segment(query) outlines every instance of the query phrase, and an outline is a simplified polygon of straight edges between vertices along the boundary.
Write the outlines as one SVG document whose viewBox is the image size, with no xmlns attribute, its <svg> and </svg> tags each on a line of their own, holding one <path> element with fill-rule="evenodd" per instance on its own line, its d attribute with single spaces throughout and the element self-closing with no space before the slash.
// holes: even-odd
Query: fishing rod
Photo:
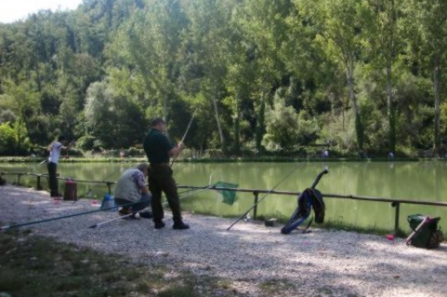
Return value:
<svg viewBox="0 0 447 297">
<path fill-rule="evenodd" d="M 81 199 L 85 198 L 86 197 L 92 193 L 95 188 L 101 185 L 101 183 L 95 183 L 97 184 L 91 187 L 82 195 L 76 200 L 72 203 L 74 204 Z M 102 182 L 105 183 L 107 179 L 113 175 L 120 170 L 122 169 L 120 168 L 116 169 L 118 170 L 111 171 L 113 172 L 103 178 Z M 124 163 L 131 163 L 130 159 L 129 161 L 125 161 Z"/>
<path fill-rule="evenodd" d="M 14 228 L 15 228 L 43 223 L 53 221 L 84 215 L 98 212 L 111 210 L 116 208 L 116 206 L 110 206 L 112 207 L 108 207 L 100 209 L 84 212 L 68 215 L 56 217 L 40 220 L 29 222 L 10 225 L 0 226 L 0 231 L 8 230 Z M 122 206 L 130 206 L 140 202 L 132 202 L 134 203 L 129 203 Z"/>
<path fill-rule="evenodd" d="M 195 114 L 197 110 L 197 108 L 193 113 L 188 125 L 184 134 L 181 140 L 181 143 L 182 145 L 189 131 L 193 121 Z M 178 156 L 177 154 L 173 159 L 171 163 L 170 167 L 172 167 Z"/>
<path fill-rule="evenodd" d="M 293 174 L 299 167 L 300 166 L 297 166 L 294 168 L 282 179 L 270 190 L 256 203 L 251 207 L 241 216 L 228 227 L 227 230 L 228 231 L 237 223 L 241 220 L 255 207 L 262 201 L 272 192 L 283 182 Z"/>
<path fill-rule="evenodd" d="M 90 105 L 88 109 L 85 113 L 82 119 L 75 124 L 76 125 L 80 125 L 87 121 L 88 115 L 92 109 L 97 99 L 97 97 L 94 97 L 94 98 Z M 67 149 L 67 154 L 65 155 L 67 158 L 68 154 L 68 153 L 71 147 L 72 146 L 76 144 L 76 140 L 72 140 L 67 146 L 66 151 Z M 48 158 L 46 158 L 37 165 L 41 165 L 47 162 L 48 162 Z M 78 140 L 81 137 L 77 137 Z"/>
<path fill-rule="evenodd" d="M 215 186 L 211 184 L 212 180 L 212 177 L 214 172 L 213 172 L 210 174 L 209 181 L 208 185 L 205 185 L 205 186 L 193 189 L 189 189 L 178 193 L 179 195 L 180 196 L 186 193 L 190 193 L 185 196 L 186 197 L 187 197 L 192 194 L 189 192 L 193 192 L 199 190 L 200 190 L 199 192 L 203 191 L 204 190 L 209 189 Z"/>
<path fill-rule="evenodd" d="M 131 213 L 120 217 L 108 220 L 103 222 L 97 223 L 93 225 L 92 225 L 88 228 L 96 228 L 108 223 L 119 220 L 128 218 L 129 217 L 135 214 Z"/>
<path fill-rule="evenodd" d="M 130 217 L 136 213 L 130 213 L 125 215 L 124 215 L 117 218 L 112 219 L 97 223 L 90 226 L 89 228 L 96 228 L 102 226 L 102 225 L 110 223 L 121 219 L 126 219 Z M 165 205 L 169 202 L 165 201 L 167 202 L 162 203 L 163 206 L 167 206 Z M 179 199 L 182 200 L 187 197 L 190 195 L 188 195 L 185 197 Z M 141 213 L 139 210 L 140 216 L 141 218 Z M 136 202 L 136 203 L 140 203 L 138 202 L 140 201 Z M 131 203 L 134 204 L 136 204 L 135 203 Z M 150 218 L 149 216 L 148 218 Z"/>
<path fill-rule="evenodd" d="M 69 151 L 72 146 L 76 144 L 76 141 L 75 140 L 71 141 L 66 147 L 65 149 L 66 151 L 66 155 L 65 153 L 64 158 L 68 158 Z M 48 157 L 46 158 L 37 165 L 41 165 L 48 162 Z M 48 151 L 48 148 L 47 149 Z"/>
<path fill-rule="evenodd" d="M 103 222 L 97 223 L 93 225 L 92 225 L 88 228 L 96 228 L 109 223 L 122 219 L 124 219 L 133 215 L 133 213 L 131 213 L 126 215 L 125 215 L 118 218 L 111 219 Z M 209 189 L 211 189 L 215 186 L 210 184 L 212 183 L 211 182 L 213 173 L 211 173 L 209 181 L 209 184 L 206 186 L 199 188 L 202 191 Z M 180 198 L 180 200 L 182 200 L 190 196 L 193 193 L 189 193 L 189 194 L 185 196 Z M 162 205 L 165 206 L 169 202 L 163 202 Z M 194 189 L 191 191 L 195 191 L 199 189 Z"/>
</svg>

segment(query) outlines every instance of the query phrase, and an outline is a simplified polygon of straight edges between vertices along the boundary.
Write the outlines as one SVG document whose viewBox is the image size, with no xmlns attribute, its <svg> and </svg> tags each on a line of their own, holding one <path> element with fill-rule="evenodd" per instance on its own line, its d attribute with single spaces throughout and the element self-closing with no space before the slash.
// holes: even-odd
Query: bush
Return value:
<svg viewBox="0 0 447 297">
<path fill-rule="evenodd" d="M 221 158 L 223 157 L 223 153 L 221 149 L 208 149 L 203 157 L 206 158 L 213 158 L 211 159 L 217 158 Z"/>
<path fill-rule="evenodd" d="M 134 147 L 131 147 L 125 151 L 125 157 L 144 157 L 146 156 L 144 151 L 143 149 L 139 149 Z"/>
<path fill-rule="evenodd" d="M 12 124 L 8 123 L 10 122 L 0 125 L 0 155 L 26 155 L 29 153 L 31 146 L 30 142 L 27 136 L 28 134 L 26 127 L 22 121 L 19 121 Z"/>
<path fill-rule="evenodd" d="M 76 146 L 85 151 L 90 150 L 92 150 L 94 147 L 94 143 L 95 139 L 94 137 L 89 135 L 86 135 L 79 138 L 76 143 Z"/>
<path fill-rule="evenodd" d="M 77 157 L 83 157 L 84 155 L 82 150 L 74 148 L 70 148 L 68 152 L 67 151 L 67 155 Z"/>
<path fill-rule="evenodd" d="M 15 150 L 14 149 L 14 142 L 15 144 L 14 133 L 15 135 L 13 128 L 8 124 L 10 123 L 6 123 L 1 125 L 0 126 L 0 155 L 13 155 Z"/>
</svg>

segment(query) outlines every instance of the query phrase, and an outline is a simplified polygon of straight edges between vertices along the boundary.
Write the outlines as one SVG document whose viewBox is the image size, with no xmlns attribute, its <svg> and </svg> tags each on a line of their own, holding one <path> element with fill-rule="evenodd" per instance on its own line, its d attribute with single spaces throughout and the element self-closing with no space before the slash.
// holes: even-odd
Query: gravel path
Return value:
<svg viewBox="0 0 447 297">
<path fill-rule="evenodd" d="M 213 217 L 184 214 L 185 221 L 191 225 L 191 229 L 184 231 L 171 230 L 171 219 L 166 219 L 167 227 L 161 230 L 154 230 L 151 220 L 118 221 L 93 229 L 88 227 L 96 223 L 117 217 L 114 212 L 98 212 L 91 214 L 33 225 L 34 234 L 56 237 L 61 241 L 108 252 L 129 254 L 132 259 L 149 266 L 159 264 L 182 266 L 198 275 L 210 275 L 228 279 L 238 292 L 246 292 L 248 296 L 258 296 L 270 285 L 275 287 L 276 296 L 370 296 L 447 297 L 447 246 L 444 242 L 437 250 L 429 250 L 406 246 L 401 238 L 392 243 L 383 236 L 367 235 L 350 232 L 313 229 L 311 233 L 283 235 L 279 232 L 280 227 L 269 228 L 260 223 L 240 222 L 229 231 L 225 231 L 233 220 Z M 75 203 L 64 201 L 56 203 L 48 197 L 47 193 L 24 188 L 6 186 L 0 188 L 1 222 L 6 223 L 20 223 L 98 209 L 90 200 L 82 200 Z"/>
</svg>

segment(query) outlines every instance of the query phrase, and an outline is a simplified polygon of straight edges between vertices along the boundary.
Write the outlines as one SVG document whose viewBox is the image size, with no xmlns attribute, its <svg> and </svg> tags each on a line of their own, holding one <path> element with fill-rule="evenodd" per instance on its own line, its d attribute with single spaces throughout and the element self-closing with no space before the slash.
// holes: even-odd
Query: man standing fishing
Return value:
<svg viewBox="0 0 447 297">
<path fill-rule="evenodd" d="M 143 144 L 144 150 L 150 164 L 148 175 L 149 190 L 152 194 L 152 200 L 151 204 L 155 229 L 162 229 L 166 224 L 163 222 L 164 214 L 162 203 L 162 191 L 166 195 L 168 203 L 173 215 L 174 224 L 172 229 L 181 230 L 189 229 L 189 225 L 185 224 L 182 219 L 181 214 L 180 203 L 176 183 L 173 177 L 173 172 L 169 163 L 170 157 L 175 158 L 179 155 L 183 148 L 183 143 L 181 142 L 176 146 L 173 145 L 165 134 L 166 130 L 166 124 L 164 120 L 160 118 L 155 118 L 151 124 L 151 130 L 145 138 Z"/>
<path fill-rule="evenodd" d="M 49 157 L 47 166 L 49 178 L 50 197 L 59 197 L 63 196 L 58 192 L 57 169 L 57 166 L 60 156 L 62 149 L 68 149 L 70 146 L 65 146 L 67 142 L 65 136 L 59 136 L 57 141 L 52 142 L 48 148 L 49 152 Z"/>
</svg>

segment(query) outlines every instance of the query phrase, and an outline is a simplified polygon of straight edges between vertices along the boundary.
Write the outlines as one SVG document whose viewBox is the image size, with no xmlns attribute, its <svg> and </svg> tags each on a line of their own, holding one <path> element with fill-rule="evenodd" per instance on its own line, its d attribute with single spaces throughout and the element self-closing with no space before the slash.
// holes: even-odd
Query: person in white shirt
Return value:
<svg viewBox="0 0 447 297">
<path fill-rule="evenodd" d="M 69 149 L 66 145 L 66 140 L 64 136 L 59 136 L 57 141 L 52 142 L 48 148 L 49 152 L 49 157 L 47 167 L 48 168 L 50 195 L 52 197 L 59 197 L 63 196 L 58 192 L 57 169 L 57 165 L 61 154 L 61 149 Z"/>
</svg>

